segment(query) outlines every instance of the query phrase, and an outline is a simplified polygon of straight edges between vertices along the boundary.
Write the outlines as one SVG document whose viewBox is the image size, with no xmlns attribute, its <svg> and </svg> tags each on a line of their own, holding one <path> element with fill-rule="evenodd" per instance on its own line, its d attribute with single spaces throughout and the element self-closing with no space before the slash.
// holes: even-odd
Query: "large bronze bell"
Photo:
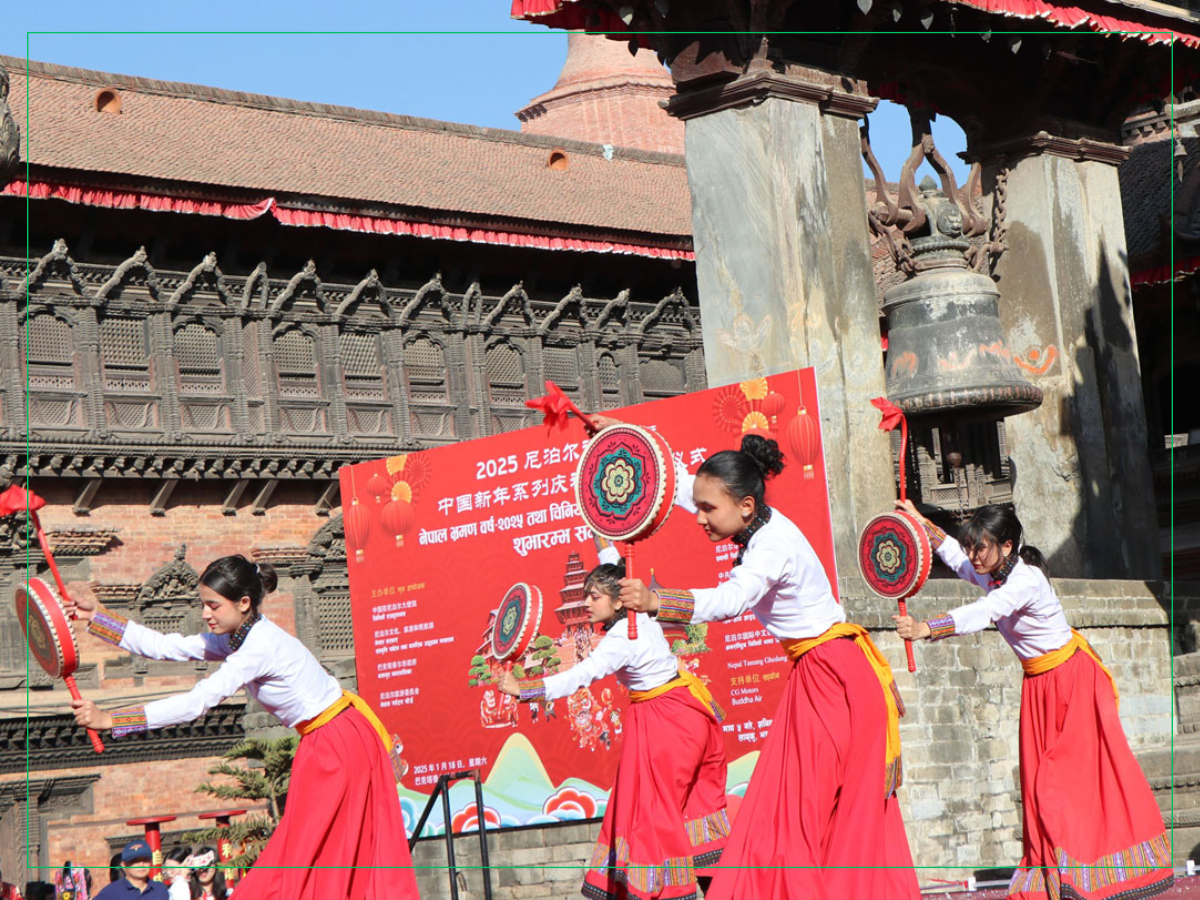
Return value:
<svg viewBox="0 0 1200 900">
<path fill-rule="evenodd" d="M 917 199 L 925 213 L 925 224 L 908 235 L 913 276 L 885 292 L 883 307 L 889 329 L 886 368 L 888 398 L 911 417 L 941 420 L 996 419 L 1038 407 L 1043 393 L 1022 377 L 1006 344 L 998 313 L 999 292 L 990 277 L 971 270 L 966 256 L 971 244 L 964 234 L 962 212 L 928 176 L 921 182 Z"/>
</svg>

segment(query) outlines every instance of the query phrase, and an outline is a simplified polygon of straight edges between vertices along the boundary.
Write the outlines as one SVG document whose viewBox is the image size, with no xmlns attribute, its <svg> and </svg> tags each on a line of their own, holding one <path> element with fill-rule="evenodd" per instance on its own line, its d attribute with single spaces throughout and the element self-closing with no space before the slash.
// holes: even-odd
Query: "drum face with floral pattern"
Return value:
<svg viewBox="0 0 1200 900">
<path fill-rule="evenodd" d="M 57 593 L 52 586 L 39 578 L 33 578 L 17 586 L 15 598 L 17 616 L 26 636 L 32 655 L 52 678 L 65 678 L 73 674 L 77 667 L 79 657 L 72 628 Z"/>
<path fill-rule="evenodd" d="M 536 634 L 540 623 L 542 611 L 542 594 L 536 586 L 518 582 L 510 588 L 497 608 L 491 636 L 493 653 L 498 661 L 505 662 L 518 659 L 525 653 Z"/>
<path fill-rule="evenodd" d="M 594 436 L 581 457 L 576 474 L 576 491 L 580 513 L 589 526 L 602 537 L 612 541 L 637 541 L 651 536 L 665 523 L 675 500 L 675 471 L 670 449 L 661 435 L 638 426 L 622 423 L 607 427 Z"/>
<path fill-rule="evenodd" d="M 932 551 L 928 536 L 920 523 L 901 510 L 879 514 L 867 522 L 859 539 L 858 560 L 860 571 L 869 589 L 881 597 L 898 600 L 907 598 L 919 591 L 928 578 L 932 560 Z"/>
</svg>

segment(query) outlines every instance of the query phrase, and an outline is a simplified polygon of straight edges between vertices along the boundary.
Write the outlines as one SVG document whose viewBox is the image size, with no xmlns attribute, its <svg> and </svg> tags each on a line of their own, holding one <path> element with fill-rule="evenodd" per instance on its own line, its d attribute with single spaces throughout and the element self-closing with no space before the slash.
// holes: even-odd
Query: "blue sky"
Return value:
<svg viewBox="0 0 1200 900">
<path fill-rule="evenodd" d="M 0 33 L 0 53 L 66 65 L 500 128 L 517 129 L 516 110 L 553 85 L 567 53 L 565 34 L 510 19 L 508 0 L 433 0 L 425 3 L 340 0 L 334 3 L 305 0 L 212 0 L 208 2 L 127 0 L 118 4 L 62 0 L 50 6 L 16 2 L 4 13 L 5 27 Z M 886 103 L 872 117 L 872 143 L 888 178 L 895 180 L 909 148 L 909 126 L 902 110 Z M 934 135 L 944 155 L 955 162 L 960 183 L 966 168 L 953 155 L 966 146 L 961 131 L 949 120 L 939 120 Z M 228 34 L 232 32 L 327 32 L 319 34 Z M 368 34 L 332 34 L 336 31 L 375 32 Z"/>
</svg>

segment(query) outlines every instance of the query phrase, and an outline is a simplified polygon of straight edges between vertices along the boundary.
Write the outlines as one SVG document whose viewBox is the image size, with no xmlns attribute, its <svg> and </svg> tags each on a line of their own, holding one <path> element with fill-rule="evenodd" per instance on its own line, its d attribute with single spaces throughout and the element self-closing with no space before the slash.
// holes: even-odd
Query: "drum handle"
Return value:
<svg viewBox="0 0 1200 900">
<path fill-rule="evenodd" d="M 52 574 L 60 595 L 64 601 L 68 600 L 69 596 L 57 566 L 46 535 L 36 512 L 31 511 L 31 515 L 40 547 Z"/>
<path fill-rule="evenodd" d="M 100 753 L 104 752 L 105 747 L 97 731 L 88 727 L 87 732 L 92 745 L 96 753 Z M 82 698 L 75 681 L 73 675 L 66 675 L 64 679 L 73 700 L 81 700 Z"/>
<path fill-rule="evenodd" d="M 634 546 L 634 542 L 624 542 L 625 554 L 625 577 L 631 579 L 634 577 L 633 570 Z M 631 641 L 637 640 L 637 623 L 635 610 L 628 613 L 628 636 Z"/>
<path fill-rule="evenodd" d="M 916 666 L 912 642 L 911 640 L 904 640 L 907 660 L 907 665 L 909 673 L 915 673 Z M 907 616 L 907 605 L 905 599 L 899 599 L 898 603 L 899 609 L 900 616 Z"/>
</svg>

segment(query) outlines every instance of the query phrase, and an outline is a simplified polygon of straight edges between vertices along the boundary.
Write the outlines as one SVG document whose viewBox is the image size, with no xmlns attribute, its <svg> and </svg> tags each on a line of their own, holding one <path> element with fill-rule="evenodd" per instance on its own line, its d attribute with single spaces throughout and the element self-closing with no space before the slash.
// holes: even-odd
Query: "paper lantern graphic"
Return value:
<svg viewBox="0 0 1200 900">
<path fill-rule="evenodd" d="M 412 529 L 415 522 L 415 511 L 411 503 L 401 499 L 389 501 L 382 509 L 380 519 L 383 529 L 395 537 L 396 547 L 403 547 L 403 535 Z"/>
<path fill-rule="evenodd" d="M 392 485 L 390 480 L 382 474 L 376 473 L 369 478 L 367 486 L 368 492 L 374 497 L 376 504 L 381 503 L 384 497 L 391 491 Z"/>
<path fill-rule="evenodd" d="M 368 510 L 360 504 L 358 498 L 354 495 L 350 508 L 344 512 L 344 526 L 347 543 L 355 550 L 355 561 L 361 563 L 364 558 L 364 551 L 368 541 L 370 529 L 370 516 Z"/>
<path fill-rule="evenodd" d="M 777 427 L 777 418 L 783 411 L 787 402 L 781 393 L 771 392 L 762 400 L 761 409 L 764 414 L 769 417 L 771 428 L 773 429 Z"/>
<path fill-rule="evenodd" d="M 815 477 L 814 466 L 820 455 L 820 442 L 819 425 L 815 417 L 808 412 L 806 408 L 801 407 L 797 414 L 787 426 L 786 436 L 796 462 L 801 465 L 804 479 L 811 479 Z"/>
</svg>

